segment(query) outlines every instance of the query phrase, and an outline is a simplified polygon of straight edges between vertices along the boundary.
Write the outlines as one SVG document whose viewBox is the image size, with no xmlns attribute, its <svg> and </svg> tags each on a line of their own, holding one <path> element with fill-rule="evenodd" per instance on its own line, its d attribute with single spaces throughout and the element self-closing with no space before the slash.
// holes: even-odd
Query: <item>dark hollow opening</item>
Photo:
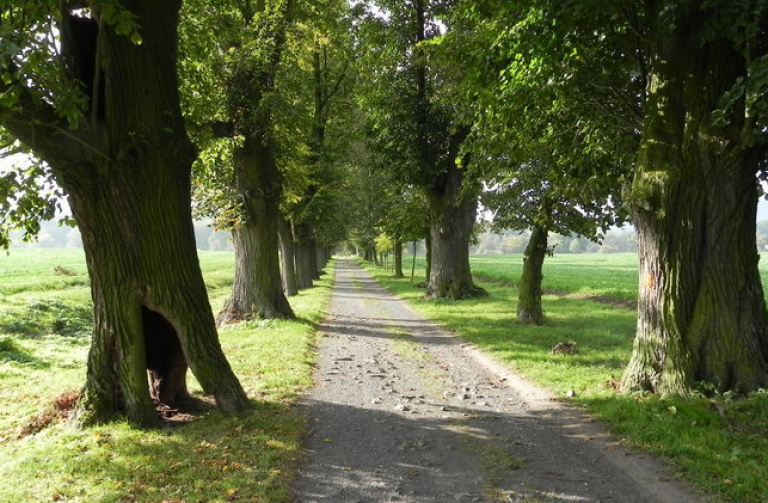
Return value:
<svg viewBox="0 0 768 503">
<path fill-rule="evenodd" d="M 188 398 L 186 383 L 187 362 L 176 331 L 172 324 L 162 315 L 142 305 L 142 322 L 145 346 L 146 363 L 150 378 L 150 392 L 153 399 L 159 403 L 171 406 L 177 406 Z"/>
</svg>

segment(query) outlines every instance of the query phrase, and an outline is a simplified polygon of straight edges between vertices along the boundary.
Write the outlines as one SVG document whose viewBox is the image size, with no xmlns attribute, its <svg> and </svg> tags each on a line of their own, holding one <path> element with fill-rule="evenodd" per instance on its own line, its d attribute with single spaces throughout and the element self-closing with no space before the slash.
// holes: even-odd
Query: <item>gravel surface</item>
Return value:
<svg viewBox="0 0 768 503">
<path fill-rule="evenodd" d="M 307 456 L 294 487 L 296 499 L 302 502 L 441 502 L 532 501 L 688 502 L 700 501 L 671 475 L 670 471 L 648 455 L 634 454 L 612 441 L 603 429 L 580 411 L 556 401 L 548 393 L 528 383 L 471 347 L 423 318 L 385 290 L 352 260 L 339 260 L 329 316 L 321 326 L 316 385 L 302 402 L 310 420 L 310 431 L 305 441 Z"/>
</svg>

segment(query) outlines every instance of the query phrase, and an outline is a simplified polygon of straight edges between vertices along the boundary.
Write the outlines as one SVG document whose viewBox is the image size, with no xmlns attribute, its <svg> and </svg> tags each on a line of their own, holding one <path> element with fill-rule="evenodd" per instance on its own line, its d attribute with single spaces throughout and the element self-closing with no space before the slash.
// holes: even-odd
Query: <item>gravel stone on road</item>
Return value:
<svg viewBox="0 0 768 503">
<path fill-rule="evenodd" d="M 304 443 L 307 455 L 294 486 L 295 500 L 307 503 L 442 502 L 692 502 L 700 500 L 673 476 L 670 470 L 649 455 L 631 452 L 612 440 L 600 426 L 581 411 L 560 402 L 418 314 L 379 285 L 351 259 L 339 259 L 329 312 L 319 331 L 316 385 L 301 402 L 308 416 L 310 430 Z"/>
</svg>

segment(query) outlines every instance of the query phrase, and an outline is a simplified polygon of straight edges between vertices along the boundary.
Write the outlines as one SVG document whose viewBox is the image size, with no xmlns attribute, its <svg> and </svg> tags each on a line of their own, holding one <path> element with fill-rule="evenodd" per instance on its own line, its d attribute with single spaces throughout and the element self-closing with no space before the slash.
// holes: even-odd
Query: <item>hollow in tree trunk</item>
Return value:
<svg viewBox="0 0 768 503">
<path fill-rule="evenodd" d="M 2 117 L 5 127 L 50 165 L 58 183 L 67 191 L 73 215 L 81 231 L 91 285 L 94 314 L 94 331 L 88 358 L 86 380 L 79 409 L 81 422 L 93 424 L 123 413 L 133 425 L 152 426 L 158 423 L 148 380 L 148 369 L 152 375 L 152 396 L 171 405 L 183 405 L 188 396 L 183 378 L 189 365 L 205 392 L 213 395 L 221 410 L 236 411 L 247 407 L 247 398 L 221 350 L 196 253 L 191 215 L 190 174 L 194 151 L 185 131 L 179 103 L 176 69 L 176 30 L 180 2 L 134 1 L 123 4 L 141 24 L 142 45 L 136 45 L 104 23 L 99 31 L 94 21 L 82 19 L 80 23 L 67 25 L 72 13 L 64 5 L 61 50 L 70 78 L 94 83 L 88 90 L 92 113 L 74 130 L 43 102 L 32 102 L 22 93 L 16 112 Z M 90 60 L 97 68 L 89 77 L 78 73 Z M 92 44 L 75 44 L 80 36 L 93 36 Z M 100 16 L 98 5 L 93 7 L 94 19 Z M 74 34 L 92 21 L 91 28 Z"/>
<path fill-rule="evenodd" d="M 290 223 L 281 213 L 278 219 L 278 233 L 281 250 L 281 272 L 284 292 L 286 296 L 295 296 L 298 292 L 298 288 L 296 278 L 294 241 L 293 234 Z"/>
<path fill-rule="evenodd" d="M 755 176 L 766 151 L 755 146 L 740 144 L 740 132 L 749 126 L 744 109 L 731 111 L 729 127 L 716 128 L 710 118 L 720 99 L 738 77 L 746 75 L 746 62 L 727 40 L 702 35 L 706 14 L 692 7 L 675 30 L 656 39 L 651 56 L 649 94 L 642 142 L 631 196 L 633 219 L 638 234 L 640 283 L 637 331 L 631 360 L 622 380 L 622 391 L 647 390 L 663 393 L 686 393 L 699 381 L 720 390 L 748 391 L 768 386 L 768 320 L 759 273 L 755 229 L 758 188 Z"/>
<path fill-rule="evenodd" d="M 547 251 L 548 230 L 544 227 L 539 225 L 534 225 L 525 253 L 521 278 L 518 288 L 518 295 L 517 318 L 520 323 L 532 325 L 540 325 L 543 321 L 543 315 L 541 299 L 542 291 L 541 287 L 543 278 L 543 265 Z"/>
</svg>

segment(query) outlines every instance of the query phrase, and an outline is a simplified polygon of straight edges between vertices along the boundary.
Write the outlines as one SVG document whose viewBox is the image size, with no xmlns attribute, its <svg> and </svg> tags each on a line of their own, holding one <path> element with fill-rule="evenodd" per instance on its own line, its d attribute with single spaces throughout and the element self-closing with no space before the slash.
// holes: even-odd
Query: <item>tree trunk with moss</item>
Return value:
<svg viewBox="0 0 768 503">
<path fill-rule="evenodd" d="M 433 188 L 427 192 L 430 212 L 430 246 L 429 275 L 427 294 L 434 298 L 462 299 L 485 294 L 484 290 L 474 285 L 469 262 L 469 247 L 476 215 L 478 199 L 476 195 L 461 194 L 464 170 L 452 163 L 441 189 Z"/>
<path fill-rule="evenodd" d="M 294 238 L 290 223 L 281 213 L 278 218 L 278 234 L 281 250 L 281 271 L 283 287 L 286 296 L 295 296 L 298 292 L 298 288 L 296 279 Z"/>
<path fill-rule="evenodd" d="M 243 223 L 232 231 L 235 257 L 235 274 L 232 293 L 218 317 L 219 325 L 253 318 L 276 319 L 291 319 L 295 316 L 283 291 L 279 262 L 277 225 L 280 217 L 278 208 L 282 191 L 282 187 L 271 146 L 264 140 L 265 135 L 246 138 L 243 146 L 235 149 L 234 158 L 237 190 L 244 195 L 242 213 Z"/>
<path fill-rule="evenodd" d="M 547 251 L 548 233 L 547 229 L 540 225 L 534 225 L 524 256 L 522 275 L 518 288 L 518 295 L 517 318 L 520 323 L 531 325 L 539 325 L 543 323 L 543 315 L 541 298 L 542 294 L 543 266 Z"/>
<path fill-rule="evenodd" d="M 425 281 L 428 283 L 431 274 L 432 254 L 431 231 L 428 230 L 425 240 Z"/>
<path fill-rule="evenodd" d="M 751 127 L 743 103 L 735 105 L 728 115 L 729 126 L 717 127 L 711 117 L 720 99 L 738 78 L 746 75 L 746 62 L 728 40 L 702 35 L 707 14 L 690 5 L 674 30 L 657 35 L 651 52 L 649 91 L 642 143 L 631 195 L 633 219 L 638 234 L 640 283 L 637 332 L 632 357 L 622 381 L 622 391 L 648 390 L 661 393 L 686 393 L 700 381 L 721 391 L 731 390 L 745 392 L 768 386 L 768 319 L 758 267 L 755 226 L 758 185 L 755 176 L 765 156 L 765 149 L 741 142 L 742 132 Z"/>
<path fill-rule="evenodd" d="M 90 33 L 98 34 L 98 47 L 73 43 L 85 33 L 73 34 L 63 31 L 61 53 L 67 55 L 70 77 L 83 80 L 76 70 L 92 60 L 97 64 L 89 97 L 92 113 L 73 130 L 43 103 L 30 101 L 23 95 L 16 114 L 1 116 L 6 127 L 50 165 L 59 184 L 68 192 L 71 209 L 81 231 L 90 278 L 94 312 L 94 329 L 80 409 L 80 420 L 86 423 L 101 422 L 121 413 L 138 426 L 153 426 L 160 422 L 151 397 L 170 405 L 184 405 L 188 397 L 184 378 L 189 365 L 205 392 L 214 396 L 221 410 L 238 411 L 247 407 L 247 398 L 221 350 L 196 253 L 191 215 L 190 174 L 195 151 L 186 134 L 179 104 L 176 64 L 177 21 L 180 2 L 131 1 L 123 2 L 141 26 L 142 45 L 136 45 L 104 23 L 98 31 L 95 21 L 82 20 L 79 26 L 92 22 Z M 93 16 L 101 15 L 96 5 Z M 64 19 L 73 14 L 65 10 Z"/>
</svg>

